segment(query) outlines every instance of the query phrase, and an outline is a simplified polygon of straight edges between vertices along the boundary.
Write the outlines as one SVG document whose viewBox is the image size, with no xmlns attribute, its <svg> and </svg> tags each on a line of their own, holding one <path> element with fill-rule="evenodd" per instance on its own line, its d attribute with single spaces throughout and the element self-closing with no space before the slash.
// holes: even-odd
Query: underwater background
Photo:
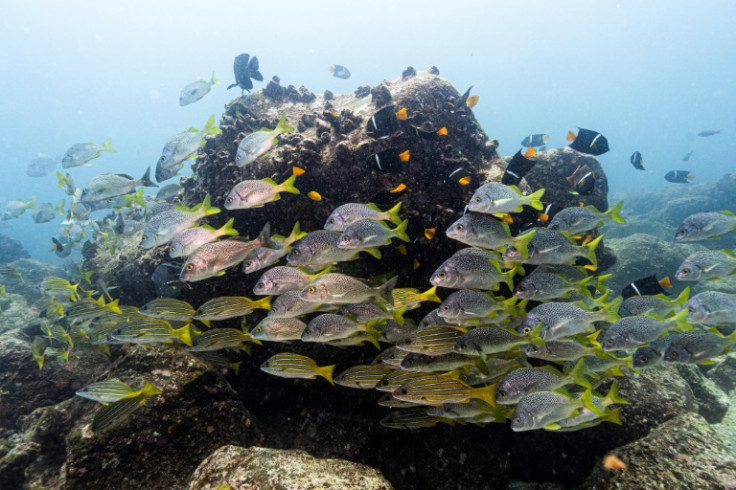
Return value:
<svg viewBox="0 0 736 490">
<path fill-rule="evenodd" d="M 736 481 L 735 357 L 729 353 L 733 320 L 715 323 L 725 346 L 702 364 L 666 363 L 637 371 L 624 361 L 613 385 L 628 403 L 603 423 L 572 432 L 513 431 L 510 413 L 494 412 L 495 423 L 457 423 L 403 430 L 380 425 L 389 409 L 376 406 L 377 392 L 330 386 L 325 380 L 283 379 L 268 375 L 262 364 L 279 352 L 296 351 L 323 366 L 337 364 L 334 377 L 352 365 L 369 365 L 378 353 L 371 345 L 344 347 L 264 342 L 236 355 L 206 359 L 177 348 L 132 346 L 112 337 L 106 356 L 95 342 L 61 349 L 75 322 L 63 332 L 47 324 L 60 304 L 66 312 L 91 289 L 93 300 L 139 308 L 159 296 L 175 296 L 198 308 L 212 298 L 250 294 L 261 271 L 246 276 L 239 270 L 200 281 L 178 282 L 181 263 L 163 288 L 150 279 L 155 267 L 168 262 L 167 247 L 139 248 L 143 225 L 113 244 L 98 231 L 116 228 L 103 220 L 110 210 L 95 211 L 81 239 L 56 253 L 51 238 L 69 235 L 71 197 L 58 185 L 55 173 L 70 174 L 80 190 L 101 174 L 153 175 L 166 142 L 189 127 L 203 128 L 210 115 L 223 134 L 208 136 L 196 159 L 187 160 L 178 175 L 187 178 L 177 200 L 192 209 L 210 195 L 221 213 L 203 221 L 219 229 L 232 216 L 240 235 L 255 240 L 266 223 L 284 238 L 298 220 L 304 233 L 316 231 L 339 204 L 376 201 L 381 210 L 405 203 L 391 229 L 408 218 L 408 257 L 396 235 L 379 262 L 368 256 L 334 269 L 378 288 L 397 273 L 399 287 L 427 291 L 433 271 L 459 247 L 445 233 L 481 184 L 497 180 L 528 134 L 549 135 L 523 190 L 527 194 L 542 188 L 574 207 L 579 199 L 605 212 L 622 200 L 625 223 L 605 221 L 594 279 L 612 273 L 589 310 L 610 308 L 627 285 L 651 275 L 672 277 L 669 301 L 709 291 L 736 294 L 735 265 L 715 281 L 689 283 L 674 276 L 693 252 L 735 248 L 735 233 L 693 245 L 672 240 L 678 225 L 694 212 L 736 210 L 734 67 L 729 56 L 736 47 L 732 29 L 736 5 L 728 2 L 435 2 L 378 0 L 370 3 L 342 2 L 31 2 L 4 6 L 2 18 L 0 158 L 0 235 L 17 241 L 0 246 L 0 287 L 0 353 L 0 487 L 17 488 L 415 488 L 734 488 Z M 428 113 L 463 118 L 429 120 L 434 130 L 446 123 L 446 146 L 435 154 L 431 142 L 412 150 L 407 162 L 421 164 L 415 176 L 389 177 L 362 167 L 387 141 L 363 134 L 370 117 L 392 97 L 397 109 L 408 107 L 410 115 L 441 99 Z M 225 196 L 242 179 L 286 181 L 294 165 L 307 169 L 295 182 L 302 196 L 282 195 L 280 201 L 251 211 L 226 211 Z M 235 168 L 235 144 L 264 125 L 272 129 L 283 114 L 297 132 L 280 135 L 276 148 L 248 170 Z M 122 399 L 148 400 L 133 413 L 94 415 L 97 405 L 74 394 L 111 377 L 131 383 Z M 332 166 L 318 167 L 304 151 L 313 127 L 297 127 L 303 112 L 329 120 L 328 90 L 342 119 L 324 124 L 333 139 L 323 150 Z M 86 164 L 64 169 L 59 161 L 73 144 L 109 140 L 113 149 Z M 234 86 L 233 59 L 242 52 L 258 57 L 262 78 L 249 93 Z M 592 197 L 571 193 L 566 181 L 581 161 L 598 169 L 599 188 Z M 595 157 L 566 149 L 582 127 L 605 136 L 611 150 Z M 34 209 L 10 217 L 8 204 L 35 198 L 35 205 L 65 201 L 64 212 L 34 220 Z M 298 98 L 262 96 L 274 75 L 281 87 L 301 87 L 318 96 L 319 110 Z M 180 107 L 182 87 L 214 76 L 220 81 L 202 99 Z M 611 391 L 611 376 L 587 375 L 600 398 Z M 58 160 L 38 176 L 30 176 L 30 162 L 42 155 Z M 252 329 L 269 309 L 250 305 L 244 321 Z M 405 317 L 417 323 L 436 305 L 433 299 Z M 685 170 L 691 177 L 678 184 L 664 178 L 672 170 Z M 467 180 L 450 180 L 454 160 L 461 161 Z M 349 67 L 349 79 L 334 77 L 330 65 Z M 36 350 L 37 338 L 48 338 L 45 363 Z M 472 86 L 473 103 L 458 105 L 459 96 Z M 527 304 L 504 312 L 521 321 Z M 401 342 L 383 332 L 381 349 Z M 352 151 L 341 154 L 334 141 L 350 141 Z M 641 152 L 643 171 L 631 163 L 635 151 Z M 195 338 L 210 326 L 201 321 L 191 333 Z M 439 287 L 437 304 L 455 290 Z M 241 327 L 240 317 L 214 326 Z M 159 391 L 140 393 L 146 379 Z M 65 295 L 76 286 L 79 297 L 70 302 Z M 302 377 L 289 365 L 285 377 Z M 392 421 L 406 428 L 419 420 Z M 363 86 L 369 95 L 352 95 Z M 732 302 L 722 309 L 736 314 Z"/>
</svg>

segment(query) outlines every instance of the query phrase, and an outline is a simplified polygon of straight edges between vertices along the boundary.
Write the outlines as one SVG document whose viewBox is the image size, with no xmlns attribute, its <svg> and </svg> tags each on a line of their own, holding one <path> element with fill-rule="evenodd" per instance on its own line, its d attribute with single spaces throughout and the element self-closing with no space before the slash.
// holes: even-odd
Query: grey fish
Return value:
<svg viewBox="0 0 736 490">
<path fill-rule="evenodd" d="M 306 271 L 296 267 L 282 266 L 278 266 L 270 269 L 263 273 L 254 287 L 253 294 L 260 295 L 279 295 L 288 291 L 301 290 L 308 284 L 317 278 L 321 274 L 329 272 L 330 267 L 316 274 L 310 274 Z"/>
<path fill-rule="evenodd" d="M 26 202 L 20 199 L 8 201 L 5 206 L 2 217 L 2 220 L 7 220 L 16 218 L 20 216 L 28 209 L 35 210 L 36 208 L 34 204 L 35 197 Z"/>
<path fill-rule="evenodd" d="M 58 162 L 58 159 L 51 158 L 47 156 L 40 156 L 30 161 L 26 169 L 26 174 L 31 177 L 38 178 L 48 175 L 53 172 Z"/>
<path fill-rule="evenodd" d="M 220 209 L 210 205 L 210 196 L 208 193 L 202 203 L 191 208 L 177 207 L 169 208 L 149 217 L 145 226 L 140 245 L 144 249 L 162 245 L 169 242 L 179 233 L 191 227 L 200 219 L 204 217 L 219 213 Z"/>
<path fill-rule="evenodd" d="M 372 327 L 354 321 L 344 316 L 330 313 L 326 313 L 317 316 L 310 321 L 302 333 L 301 338 L 302 342 L 327 342 L 333 340 L 337 340 L 346 338 L 359 331 L 372 331 Z"/>
<path fill-rule="evenodd" d="M 446 232 L 447 237 L 471 246 L 494 250 L 511 245 L 521 253 L 523 257 L 528 256 L 528 244 L 534 237 L 537 232 L 533 230 L 517 237 L 512 237 L 508 224 L 485 214 L 468 212 L 450 226 Z"/>
<path fill-rule="evenodd" d="M 193 103 L 201 99 L 210 92 L 212 86 L 221 82 L 216 79 L 214 71 L 212 74 L 211 80 L 208 81 L 203 79 L 187 84 L 181 91 L 179 101 L 179 106 L 185 106 Z"/>
<path fill-rule="evenodd" d="M 179 276 L 181 269 L 181 264 L 169 263 L 163 263 L 158 265 L 152 274 L 151 279 L 154 283 L 155 288 L 158 295 L 164 297 L 174 297 L 180 294 L 182 287 L 186 286 L 185 282 L 179 281 Z"/>
<path fill-rule="evenodd" d="M 175 176 L 182 167 L 185 160 L 195 155 L 207 136 L 221 134 L 221 130 L 215 124 L 213 114 L 207 121 L 204 128 L 200 131 L 195 128 L 191 128 L 187 131 L 174 135 L 165 145 L 162 151 L 162 154 L 157 163 L 155 175 L 158 182 L 162 182 Z"/>
<path fill-rule="evenodd" d="M 270 225 L 266 224 L 257 238 L 250 241 L 231 239 L 207 243 L 199 247 L 188 257 L 180 275 L 180 280 L 190 282 L 199 281 L 207 278 L 224 275 L 226 270 L 242 262 L 251 251 L 261 246 L 279 246 L 270 239 Z"/>
<path fill-rule="evenodd" d="M 633 367 L 638 369 L 650 367 L 658 364 L 662 362 L 666 351 L 670 344 L 679 334 L 674 332 L 669 335 L 653 342 L 646 346 L 638 348 L 632 355 L 633 361 Z"/>
<path fill-rule="evenodd" d="M 401 223 L 401 219 L 398 214 L 402 204 L 403 203 L 399 202 L 386 212 L 382 211 L 374 204 L 350 203 L 342 205 L 334 209 L 328 217 L 324 226 L 325 230 L 334 231 L 343 231 L 350 225 L 359 220 L 374 220 L 381 221 L 388 220 L 397 225 Z"/>
<path fill-rule="evenodd" d="M 656 340 L 666 332 L 672 329 L 685 330 L 693 329 L 686 321 L 688 311 L 682 311 L 676 315 L 666 320 L 661 320 L 646 316 L 635 316 L 623 318 L 607 328 L 600 342 L 604 351 L 627 350 L 632 350 Z"/>
<path fill-rule="evenodd" d="M 524 205 L 530 206 L 535 209 L 540 210 L 544 208 L 541 199 L 544 193 L 544 189 L 540 189 L 525 197 L 520 190 L 515 186 L 508 186 L 498 183 L 488 183 L 477 189 L 471 198 L 467 206 L 467 210 L 477 212 L 488 214 L 499 215 L 507 213 L 517 213 L 522 211 Z"/>
<path fill-rule="evenodd" d="M 712 326 L 736 323 L 736 295 L 713 291 L 706 291 L 698 294 L 689 299 L 684 306 L 688 313 L 686 321 L 697 324 Z"/>
<path fill-rule="evenodd" d="M 260 156 L 268 151 L 272 146 L 278 142 L 277 138 L 280 134 L 294 131 L 294 129 L 287 124 L 284 116 L 282 116 L 275 129 L 262 128 L 261 130 L 252 133 L 247 136 L 239 143 L 236 154 L 235 162 L 238 167 L 243 167 L 253 162 Z"/>
<path fill-rule="evenodd" d="M 732 231 L 736 230 L 736 215 L 730 211 L 726 210 L 715 212 L 710 212 L 696 213 L 689 216 L 680 224 L 674 236 L 674 240 L 682 242 L 703 240 L 717 238 Z"/>
<path fill-rule="evenodd" d="M 62 168 L 69 168 L 87 164 L 90 160 L 100 157 L 102 151 L 115 152 L 115 151 L 111 146 L 111 139 L 106 139 L 100 146 L 93 143 L 82 143 L 71 146 L 65 153 L 62 158 Z"/>
<path fill-rule="evenodd" d="M 498 385 L 496 392 L 496 402 L 503 405 L 512 405 L 518 403 L 522 397 L 532 392 L 554 390 L 569 384 L 575 384 L 591 390 L 591 384 L 585 377 L 585 362 L 581 359 L 569 373 L 564 374 L 549 366 L 523 368 L 515 370 L 505 375 Z"/>
<path fill-rule="evenodd" d="M 250 333 L 253 338 L 263 341 L 284 342 L 295 340 L 300 340 L 303 332 L 306 327 L 306 323 L 296 318 L 283 318 L 267 316 L 257 324 L 255 328 Z"/>
<path fill-rule="evenodd" d="M 439 316 L 439 308 L 436 308 L 423 317 L 418 326 L 420 327 L 424 327 L 432 325 L 436 325 L 444 323 L 443 318 Z"/>
<path fill-rule="evenodd" d="M 511 298 L 504 301 L 500 301 L 486 293 L 472 290 L 463 289 L 454 292 L 447 297 L 441 304 L 439 308 L 438 314 L 446 322 L 460 325 L 472 323 L 480 323 L 484 319 L 493 318 L 504 312 L 511 314 L 515 314 L 516 310 L 513 305 L 516 303 L 516 298 Z"/>
<path fill-rule="evenodd" d="M 619 310 L 619 315 L 623 317 L 642 315 L 649 313 L 653 313 L 665 318 L 671 313 L 684 306 L 688 299 L 690 291 L 690 287 L 686 287 L 676 299 L 670 299 L 663 294 L 654 295 L 634 296 L 624 299 Z"/>
<path fill-rule="evenodd" d="M 588 289 L 592 280 L 595 279 L 592 275 L 575 282 L 570 282 L 562 276 L 551 272 L 537 272 L 536 271 L 523 279 L 514 289 L 514 293 L 517 298 L 538 301 L 565 298 L 569 298 L 573 292 L 577 292 L 586 297 L 591 297 L 591 293 Z M 607 275 L 598 277 L 597 288 L 600 291 L 605 291 L 604 281 L 611 275 Z"/>
<path fill-rule="evenodd" d="M 533 330 L 540 323 L 542 327 L 540 335 L 546 342 L 594 330 L 593 323 L 600 321 L 612 323 L 620 319 L 617 313 L 622 301 L 622 297 L 618 297 L 599 310 L 594 312 L 586 311 L 571 303 L 552 302 L 539 305 L 530 310 L 522 322 L 517 328 L 518 333 L 526 334 Z"/>
<path fill-rule="evenodd" d="M 97 201 L 134 192 L 136 187 L 140 186 L 149 187 L 159 187 L 150 180 L 150 166 L 141 178 L 137 180 L 126 174 L 102 174 L 97 176 L 90 180 L 83 190 L 80 200 L 86 202 L 93 201 Z"/>
<path fill-rule="evenodd" d="M 624 202 L 619 202 L 605 212 L 601 212 L 591 205 L 583 207 L 576 206 L 563 209 L 556 213 L 548 225 L 548 230 L 567 231 L 573 235 L 587 231 L 602 226 L 604 220 L 610 220 L 616 223 L 625 224 L 625 220 L 621 217 L 620 212 Z"/>
<path fill-rule="evenodd" d="M 183 186 L 179 183 L 173 183 L 161 187 L 157 193 L 155 197 L 156 200 L 164 201 L 168 201 L 172 200 L 180 194 L 183 190 Z"/>
<path fill-rule="evenodd" d="M 291 318 L 314 312 L 323 309 L 323 305 L 317 303 L 304 301 L 301 297 L 299 290 L 285 292 L 276 298 L 272 303 L 268 315 L 269 317 L 278 318 Z"/>
<path fill-rule="evenodd" d="M 532 343 L 532 339 L 528 336 L 519 334 L 511 328 L 491 327 L 478 327 L 469 331 L 460 337 L 453 346 L 453 351 L 467 355 L 480 355 L 500 353 L 507 351 L 515 347 Z"/>
<path fill-rule="evenodd" d="M 43 203 L 39 205 L 37 209 L 33 214 L 33 219 L 35 223 L 45 223 L 50 221 L 54 219 L 57 215 L 63 215 L 63 207 L 66 201 L 62 200 L 55 208 L 51 203 Z"/>
<path fill-rule="evenodd" d="M 185 257 L 191 254 L 204 244 L 212 242 L 223 236 L 233 236 L 238 235 L 237 230 L 231 228 L 235 218 L 232 218 L 219 229 L 204 225 L 187 229 L 175 235 L 169 246 L 169 256 L 173 258 L 180 257 Z"/>
<path fill-rule="evenodd" d="M 540 391 L 531 393 L 521 398 L 518 403 L 512 417 L 511 428 L 515 432 L 539 429 L 545 426 L 573 416 L 578 410 L 584 407 L 589 409 L 599 415 L 603 413 L 593 404 L 591 391 L 588 390 L 579 398 L 552 391 Z"/>
<path fill-rule="evenodd" d="M 337 273 L 327 273 L 317 278 L 301 290 L 300 296 L 304 301 L 331 304 L 342 304 L 359 303 L 375 298 L 383 298 L 390 303 L 394 303 L 392 293 L 399 276 L 395 276 L 379 287 L 373 288 L 350 276 Z"/>
<path fill-rule="evenodd" d="M 400 223 L 396 228 L 392 229 L 381 221 L 367 220 L 359 220 L 349 225 L 340 236 L 337 243 L 338 248 L 343 249 L 362 249 L 387 245 L 391 243 L 392 238 L 397 238 L 405 242 L 409 242 L 410 238 L 406 233 L 406 229 L 409 223 L 408 219 Z"/>
<path fill-rule="evenodd" d="M 530 345 L 526 347 L 525 353 L 528 358 L 534 358 L 557 362 L 566 361 L 575 361 L 580 358 L 587 355 L 595 355 L 601 352 L 600 347 L 592 346 L 586 346 L 575 340 L 561 340 L 559 341 L 545 341 L 543 345 Z"/>
<path fill-rule="evenodd" d="M 736 342 L 736 331 L 726 337 L 707 331 L 692 331 L 682 333 L 673 339 L 667 348 L 664 355 L 663 360 L 667 362 L 698 363 L 723 354 L 725 349 Z"/>
<path fill-rule="evenodd" d="M 679 267 L 676 273 L 676 278 L 681 281 L 698 281 L 714 279 L 721 279 L 736 273 L 736 254 L 726 248 L 722 250 L 712 250 L 696 252 L 687 257 Z"/>
<path fill-rule="evenodd" d="M 510 246 L 503 254 L 503 258 L 507 261 L 541 265 L 546 264 L 568 264 L 578 257 L 587 258 L 595 267 L 597 263 L 595 251 L 597 246 L 602 239 L 602 234 L 584 246 L 577 246 L 571 240 L 571 236 L 566 232 L 558 232 L 542 228 L 531 230 L 537 232 L 528 244 L 528 257 L 524 258 L 522 252 Z M 530 232 L 525 232 L 522 236 Z"/>
<path fill-rule="evenodd" d="M 460 289 L 476 289 L 487 290 L 496 289 L 501 282 L 505 282 L 510 288 L 514 287 L 512 281 L 515 271 L 503 272 L 498 262 L 498 257 L 492 253 L 484 250 L 472 248 L 466 248 L 459 251 L 440 265 L 429 280 L 432 284 L 441 287 Z"/>
<path fill-rule="evenodd" d="M 287 261 L 290 266 L 296 266 L 323 267 L 336 262 L 342 262 L 356 259 L 361 251 L 366 252 L 374 256 L 375 258 L 380 259 L 381 255 L 379 249 L 371 248 L 360 250 L 347 250 L 338 248 L 337 244 L 341 233 L 332 231 L 320 230 L 307 233 L 304 237 L 294 243 L 291 250 L 287 256 Z"/>
</svg>

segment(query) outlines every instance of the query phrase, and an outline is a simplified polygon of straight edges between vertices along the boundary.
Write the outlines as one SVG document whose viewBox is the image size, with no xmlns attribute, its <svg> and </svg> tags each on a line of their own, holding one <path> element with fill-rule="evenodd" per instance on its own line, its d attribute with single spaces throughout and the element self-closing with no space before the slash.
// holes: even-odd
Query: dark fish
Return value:
<svg viewBox="0 0 736 490">
<path fill-rule="evenodd" d="M 545 134 L 532 134 L 526 137 L 521 141 L 521 146 L 526 147 L 540 147 L 545 146 L 548 140 L 549 140 L 549 136 Z"/>
<path fill-rule="evenodd" d="M 402 151 L 398 149 L 389 149 L 381 152 L 370 155 L 367 160 L 367 163 L 370 169 L 380 173 L 392 173 L 401 171 L 410 158 L 410 154 L 409 150 Z"/>
<path fill-rule="evenodd" d="M 59 258 L 64 258 L 70 255 L 72 250 L 72 244 L 69 242 L 63 243 L 55 237 L 51 238 L 53 245 L 52 249 L 56 254 Z"/>
<path fill-rule="evenodd" d="M 411 126 L 417 136 L 424 139 L 431 140 L 435 140 L 439 139 L 444 136 L 447 136 L 448 132 L 447 128 L 444 126 L 437 130 L 433 129 L 432 124 L 428 122 L 424 122 L 419 126 Z"/>
<path fill-rule="evenodd" d="M 715 135 L 720 134 L 722 130 L 705 130 L 698 133 L 697 136 L 702 137 L 706 137 Z"/>
<path fill-rule="evenodd" d="M 253 87 L 252 79 L 258 81 L 263 81 L 263 77 L 259 70 L 259 64 L 256 56 L 251 57 L 246 52 L 237 56 L 234 61 L 234 72 L 236 83 L 229 85 L 228 89 L 238 86 L 244 91 L 250 91 Z"/>
<path fill-rule="evenodd" d="M 592 193 L 595 187 L 596 179 L 595 171 L 592 171 L 588 165 L 578 166 L 578 167 L 572 175 L 566 178 L 567 180 L 580 195 L 588 195 Z"/>
<path fill-rule="evenodd" d="M 366 133 L 371 137 L 375 139 L 383 139 L 388 137 L 400 129 L 399 124 L 399 120 L 403 121 L 407 119 L 407 113 L 405 108 L 397 110 L 394 105 L 389 105 L 376 112 L 368 121 L 366 127 Z"/>
<path fill-rule="evenodd" d="M 694 180 L 695 176 L 686 170 L 673 170 L 666 173 L 664 177 L 668 182 L 677 183 L 688 183 L 693 180 Z"/>
<path fill-rule="evenodd" d="M 658 280 L 656 278 L 656 273 L 650 276 L 636 280 L 624 287 L 622 291 L 622 295 L 624 299 L 635 296 L 645 296 L 661 294 L 670 295 L 664 288 L 673 288 L 668 277 Z"/>
<path fill-rule="evenodd" d="M 609 151 L 609 147 L 607 139 L 599 132 L 581 128 L 576 136 L 572 131 L 568 132 L 567 140 L 571 142 L 569 146 L 574 149 L 580 152 L 596 156 L 603 154 Z"/>
<path fill-rule="evenodd" d="M 450 112 L 454 113 L 458 113 L 464 115 L 468 109 L 472 109 L 478 102 L 479 96 L 477 95 L 470 96 L 470 92 L 473 87 L 474 86 L 470 86 L 457 102 L 451 104 L 455 108 Z"/>
<path fill-rule="evenodd" d="M 635 168 L 639 170 L 645 170 L 644 165 L 643 167 L 643 162 L 641 153 L 638 151 L 636 151 L 631 155 L 630 160 L 631 162 L 634 167 Z"/>
<path fill-rule="evenodd" d="M 522 154 L 520 149 L 512 158 L 507 167 L 502 179 L 501 183 L 505 185 L 518 185 L 522 178 L 529 172 L 536 162 L 528 159 L 526 155 L 532 156 L 527 153 Z"/>
<path fill-rule="evenodd" d="M 683 158 L 682 161 L 687 162 L 691 157 L 693 153 L 693 150 L 692 150 L 686 154 Z"/>
<path fill-rule="evenodd" d="M 179 275 L 182 268 L 182 264 L 172 263 L 162 263 L 155 269 L 151 277 L 151 279 L 154 283 L 158 296 L 163 297 L 174 297 L 179 296 L 181 289 L 187 284 L 179 280 Z"/>
<path fill-rule="evenodd" d="M 331 72 L 335 78 L 346 79 L 350 78 L 351 74 L 348 68 L 344 66 L 338 64 L 334 64 L 329 67 L 330 74 Z"/>
</svg>

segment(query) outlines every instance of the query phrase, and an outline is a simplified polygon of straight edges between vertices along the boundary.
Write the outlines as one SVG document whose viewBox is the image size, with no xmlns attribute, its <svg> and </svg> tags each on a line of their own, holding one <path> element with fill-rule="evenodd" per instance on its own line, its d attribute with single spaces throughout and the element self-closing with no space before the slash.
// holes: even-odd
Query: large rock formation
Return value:
<svg viewBox="0 0 736 490">
<path fill-rule="evenodd" d="M 19 241 L 6 235 L 0 234 L 0 264 L 12 262 L 19 259 L 30 258 L 30 254 L 25 249 Z"/>
</svg>

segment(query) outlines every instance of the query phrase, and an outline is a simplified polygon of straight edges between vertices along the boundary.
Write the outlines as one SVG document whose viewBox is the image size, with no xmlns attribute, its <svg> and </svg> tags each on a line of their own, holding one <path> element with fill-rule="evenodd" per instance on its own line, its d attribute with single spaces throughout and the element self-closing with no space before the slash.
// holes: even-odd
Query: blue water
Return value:
<svg viewBox="0 0 736 490">
<path fill-rule="evenodd" d="M 137 177 L 156 162 L 168 137 L 191 126 L 202 127 L 210 113 L 219 117 L 226 102 L 239 95 L 239 89 L 224 90 L 233 80 L 232 59 L 242 51 L 258 56 L 265 79 L 278 74 L 283 84 L 304 85 L 312 91 L 352 92 L 358 85 L 373 85 L 398 76 L 408 64 L 422 71 L 433 65 L 462 92 L 471 84 L 481 100 L 473 111 L 489 135 L 500 140 L 502 154 L 514 153 L 523 137 L 532 132 L 550 133 L 549 147 L 564 146 L 567 130 L 580 126 L 597 130 L 609 138 L 611 151 L 601 157 L 613 193 L 667 187 L 662 175 L 673 168 L 691 170 L 699 181 L 716 180 L 733 168 L 736 96 L 732 88 L 736 70 L 730 55 L 736 47 L 732 29 L 736 3 L 726 2 L 543 2 L 374 2 L 142 2 L 27 1 L 5 5 L 0 20 L 0 72 L 0 152 L 0 207 L 8 200 L 19 198 L 56 203 L 65 196 L 53 174 L 37 179 L 26 176 L 25 167 L 40 152 L 56 157 L 73 144 L 110 138 L 117 152 L 92 161 L 92 166 L 69 169 L 80 188 L 95 174 L 125 172 Z M 18 238 L 36 259 L 57 261 L 49 242 L 62 218 L 36 225 L 28 212 L 19 219 L 0 224 L 0 232 Z M 183 85 L 201 78 L 209 79 L 213 70 L 221 81 L 203 100 L 182 108 L 177 103 Z M 353 76 L 348 80 L 334 79 L 327 70 L 332 62 L 348 66 Z M 641 150 L 647 172 L 638 172 L 628 163 L 631 152 Z M 704 129 L 722 129 L 724 133 L 705 139 L 695 135 Z M 695 151 L 687 165 L 679 162 L 690 149 Z"/>
</svg>

